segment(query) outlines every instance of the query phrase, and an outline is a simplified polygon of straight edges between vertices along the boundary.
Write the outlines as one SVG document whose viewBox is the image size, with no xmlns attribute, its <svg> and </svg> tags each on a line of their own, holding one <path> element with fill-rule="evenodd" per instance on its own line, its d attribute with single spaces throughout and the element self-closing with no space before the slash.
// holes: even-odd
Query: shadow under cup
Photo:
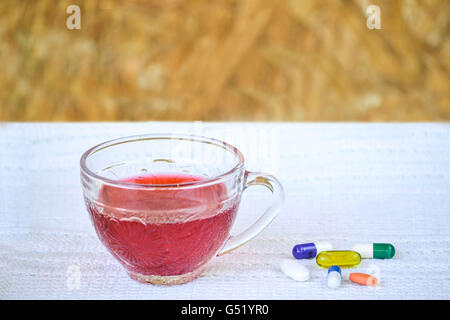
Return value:
<svg viewBox="0 0 450 320">
<path fill-rule="evenodd" d="M 144 135 L 123 138 L 105 142 L 86 151 L 81 158 L 81 180 L 85 202 L 98 237 L 110 252 L 126 269 L 132 278 L 141 282 L 156 284 L 180 284 L 196 278 L 203 270 L 206 263 L 217 254 L 228 252 L 248 241 L 265 228 L 279 211 L 282 200 L 282 189 L 275 177 L 268 175 L 245 172 L 243 155 L 234 147 L 216 139 L 186 135 Z M 279 197 L 256 223 L 238 236 L 230 238 L 230 231 L 236 216 L 243 190 L 251 184 L 266 185 L 271 191 L 278 190 Z"/>
</svg>

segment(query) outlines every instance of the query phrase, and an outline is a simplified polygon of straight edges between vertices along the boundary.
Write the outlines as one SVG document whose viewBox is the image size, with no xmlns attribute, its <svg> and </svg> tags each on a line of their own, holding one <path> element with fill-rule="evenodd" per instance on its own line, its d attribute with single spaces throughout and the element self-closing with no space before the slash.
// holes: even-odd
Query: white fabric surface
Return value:
<svg viewBox="0 0 450 320">
<path fill-rule="evenodd" d="M 385 124 L 319 123 L 313 124 L 277 123 L 189 123 L 148 122 L 144 123 L 27 123 L 0 124 L 0 299 L 450 299 L 450 126 L 446 124 Z M 123 268 L 106 250 L 97 238 L 83 203 L 79 178 L 79 159 L 82 153 L 91 146 L 109 139 L 128 135 L 158 132 L 182 132 L 217 137 L 237 146 L 247 158 L 247 169 L 270 172 L 277 176 L 285 188 L 286 200 L 283 211 L 264 232 L 247 244 L 229 254 L 213 259 L 207 271 L 195 281 L 180 286 L 162 287 L 142 284 L 130 279 Z M 397 252 L 393 260 L 364 260 L 360 266 L 352 271 L 377 272 L 382 284 L 375 288 L 361 286 L 344 281 L 339 291 L 326 288 L 326 270 L 316 266 L 314 260 L 303 261 L 311 271 L 311 280 L 303 283 L 293 281 L 281 272 L 278 264 L 281 259 L 290 257 L 293 244 L 320 240 L 330 240 L 336 248 L 347 249 L 359 242 L 389 242 L 395 245 Z M 268 203 L 269 192 L 262 188 L 250 188 L 245 194 L 232 233 L 236 233 L 254 221 Z M 80 270 L 79 288 L 70 283 L 73 268 Z"/>
</svg>

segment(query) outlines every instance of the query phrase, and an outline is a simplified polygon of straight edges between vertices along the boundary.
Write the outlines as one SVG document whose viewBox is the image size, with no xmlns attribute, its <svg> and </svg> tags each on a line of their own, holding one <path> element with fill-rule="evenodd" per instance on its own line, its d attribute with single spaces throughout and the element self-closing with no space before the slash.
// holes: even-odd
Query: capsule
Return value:
<svg viewBox="0 0 450 320">
<path fill-rule="evenodd" d="M 359 252 L 362 258 L 388 259 L 394 258 L 395 253 L 395 249 L 393 245 L 388 243 L 368 243 L 366 244 L 357 244 L 353 246 L 353 250 Z"/>
<path fill-rule="evenodd" d="M 327 282 L 327 286 L 332 289 L 336 289 L 341 286 L 342 276 L 341 270 L 339 266 L 333 265 L 328 269 Z"/>
<path fill-rule="evenodd" d="M 370 286 L 376 286 L 378 282 L 378 279 L 368 274 L 360 273 L 350 273 L 349 277 L 350 281 L 363 285 Z"/>
<path fill-rule="evenodd" d="M 359 253 L 354 251 L 347 250 L 343 251 L 325 251 L 318 254 L 316 258 L 316 263 L 321 267 L 328 268 L 334 265 L 336 265 L 342 268 L 349 268 L 357 266 L 361 261 L 361 257 Z"/>
<path fill-rule="evenodd" d="M 322 241 L 324 242 L 309 243 L 299 244 L 294 246 L 292 252 L 293 256 L 297 259 L 307 259 L 316 257 L 317 254 L 323 251 L 333 250 L 333 247 L 331 243 L 326 241 Z"/>
</svg>

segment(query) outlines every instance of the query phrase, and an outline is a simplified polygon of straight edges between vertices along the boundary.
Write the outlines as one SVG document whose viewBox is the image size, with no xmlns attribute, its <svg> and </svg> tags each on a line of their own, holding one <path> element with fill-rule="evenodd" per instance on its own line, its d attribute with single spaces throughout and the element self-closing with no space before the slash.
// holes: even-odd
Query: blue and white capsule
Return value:
<svg viewBox="0 0 450 320">
<path fill-rule="evenodd" d="M 339 266 L 333 265 L 328 269 L 327 282 L 327 286 L 332 289 L 336 289 L 340 287 L 342 280 L 342 275 L 341 270 Z"/>
</svg>

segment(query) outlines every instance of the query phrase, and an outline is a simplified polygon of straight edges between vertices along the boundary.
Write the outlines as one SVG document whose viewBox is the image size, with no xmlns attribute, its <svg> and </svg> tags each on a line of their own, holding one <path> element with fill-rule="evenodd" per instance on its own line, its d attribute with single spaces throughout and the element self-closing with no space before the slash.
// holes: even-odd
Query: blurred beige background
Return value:
<svg viewBox="0 0 450 320">
<path fill-rule="evenodd" d="M 450 117 L 450 43 L 449 38 L 450 0 L 371 0 L 282 0 L 278 1 L 246 0 L 110 1 L 0 0 L 0 120 L 17 121 L 174 120 L 247 121 L 448 121 Z M 81 9 L 81 30 L 67 30 L 66 25 L 66 6 L 77 3 Z M 373 3 L 381 8 L 381 30 L 369 30 L 366 25 L 366 7 Z"/>
</svg>

